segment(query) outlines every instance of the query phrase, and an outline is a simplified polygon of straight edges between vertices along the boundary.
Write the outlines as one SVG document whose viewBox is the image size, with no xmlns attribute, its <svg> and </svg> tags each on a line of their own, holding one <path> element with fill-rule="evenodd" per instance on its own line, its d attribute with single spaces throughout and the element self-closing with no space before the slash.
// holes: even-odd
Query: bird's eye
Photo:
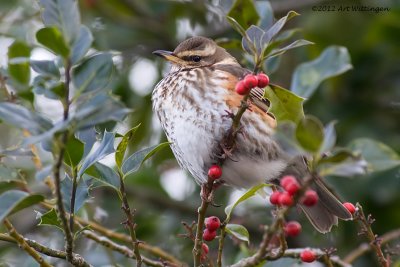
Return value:
<svg viewBox="0 0 400 267">
<path fill-rule="evenodd" d="M 201 61 L 201 57 L 196 55 L 192 56 L 191 56 L 190 60 L 191 58 L 191 61 L 196 62 L 200 62 Z"/>
</svg>

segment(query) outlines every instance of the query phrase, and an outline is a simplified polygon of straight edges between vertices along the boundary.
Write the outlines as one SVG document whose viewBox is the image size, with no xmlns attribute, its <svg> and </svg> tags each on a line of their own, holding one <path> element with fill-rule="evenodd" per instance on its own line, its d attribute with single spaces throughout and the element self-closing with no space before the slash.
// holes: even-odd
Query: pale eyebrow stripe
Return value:
<svg viewBox="0 0 400 267">
<path fill-rule="evenodd" d="M 207 45 L 203 50 L 197 50 L 183 51 L 178 53 L 177 56 L 180 57 L 188 56 L 192 55 L 205 56 L 209 56 L 214 54 L 216 50 L 216 47 L 211 45 Z"/>
</svg>

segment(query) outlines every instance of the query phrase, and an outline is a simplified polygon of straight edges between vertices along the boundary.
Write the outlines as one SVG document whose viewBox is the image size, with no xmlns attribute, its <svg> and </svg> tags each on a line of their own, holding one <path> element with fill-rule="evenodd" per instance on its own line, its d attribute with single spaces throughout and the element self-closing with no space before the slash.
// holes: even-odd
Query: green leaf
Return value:
<svg viewBox="0 0 400 267">
<path fill-rule="evenodd" d="M 81 177 L 86 170 L 96 162 L 102 159 L 106 156 L 114 152 L 115 152 L 114 146 L 114 142 L 115 138 L 113 133 L 105 131 L 103 137 L 98 147 L 93 147 L 89 154 L 83 159 L 79 167 L 78 176 L 79 177 Z"/>
<path fill-rule="evenodd" d="M 260 25 L 259 25 L 262 29 L 266 29 L 270 28 L 273 24 L 274 20 L 274 16 L 272 7 L 269 1 L 255 1 L 255 5 L 257 12 L 259 15 L 261 19 L 260 20 Z"/>
<path fill-rule="evenodd" d="M 40 221 L 38 225 L 42 226 L 45 225 L 50 226 L 54 226 L 62 231 L 63 231 L 63 228 L 59 220 L 56 212 L 55 209 L 51 209 L 51 210 L 45 213 L 46 214 L 41 214 L 37 212 L 40 217 Z"/>
<path fill-rule="evenodd" d="M 233 18 L 229 16 L 226 17 L 231 26 L 239 33 L 240 33 L 242 37 L 246 36 L 246 32 L 242 26 Z"/>
<path fill-rule="evenodd" d="M 89 186 L 85 180 L 86 179 L 80 179 L 77 181 L 77 185 L 75 197 L 75 204 L 74 211 L 75 213 L 79 211 L 79 210 L 85 203 L 89 198 Z M 61 182 L 61 191 L 65 208 L 67 212 L 71 212 L 71 198 L 72 194 L 73 182 L 71 178 L 67 175 L 66 175 L 64 179 Z"/>
<path fill-rule="evenodd" d="M 320 56 L 314 60 L 309 62 L 303 63 L 297 67 L 293 75 L 291 86 L 291 91 L 305 98 L 310 98 L 321 82 L 326 79 L 336 76 L 345 72 L 352 68 L 351 61 L 347 48 L 339 46 L 330 46 L 324 50 Z"/>
<path fill-rule="evenodd" d="M 80 26 L 80 16 L 77 3 L 79 1 L 71 0 L 40 0 L 40 5 L 43 7 L 42 16 L 45 26 L 56 26 L 62 34 L 68 44 L 72 44 L 78 35 L 78 33 Z"/>
<path fill-rule="evenodd" d="M 332 175 L 336 176 L 347 177 L 352 177 L 356 175 L 363 175 L 367 173 L 367 166 L 368 164 L 362 157 L 358 156 L 352 156 L 354 157 L 349 157 L 346 159 L 340 162 L 331 164 L 326 164 L 326 163 L 319 166 L 319 174 L 322 176 Z M 340 160 L 339 156 L 338 158 L 334 160 Z"/>
<path fill-rule="evenodd" d="M 137 171 L 142 165 L 143 163 L 157 152 L 167 146 L 169 146 L 169 142 L 165 142 L 158 145 L 155 145 L 141 150 L 134 153 L 130 156 L 123 162 L 121 170 L 124 175 L 124 178 L 128 176 L 130 174 Z"/>
<path fill-rule="evenodd" d="M 77 131 L 76 136 L 83 144 L 84 142 L 84 150 L 83 157 L 85 157 L 88 155 L 92 148 L 94 144 L 97 140 L 97 133 L 95 128 L 93 127 L 94 128 L 89 128 L 78 132 Z"/>
<path fill-rule="evenodd" d="M 380 142 L 370 139 L 364 138 L 360 138 L 362 139 L 357 139 L 351 142 L 348 147 L 353 150 L 361 153 L 363 157 L 368 163 L 369 167 L 371 171 L 381 171 L 390 169 L 396 167 L 400 165 L 400 156 L 396 152 L 386 145 Z"/>
<path fill-rule="evenodd" d="M 249 233 L 247 229 L 244 226 L 236 224 L 227 224 L 225 228 L 227 233 L 242 241 L 244 241 L 248 243 L 248 245 L 250 241 L 249 238 Z"/>
<path fill-rule="evenodd" d="M 71 61 L 73 65 L 75 64 L 86 55 L 92 44 L 93 40 L 93 36 L 90 30 L 86 26 L 82 25 L 81 24 L 78 37 L 75 41 L 72 46 Z"/>
<path fill-rule="evenodd" d="M 336 143 L 336 133 L 335 129 L 336 121 L 331 121 L 324 129 L 324 140 L 321 146 L 320 152 L 321 154 L 329 151 L 333 148 Z"/>
<path fill-rule="evenodd" d="M 247 28 L 252 25 L 257 25 L 259 21 L 260 18 L 254 5 L 254 1 L 250 0 L 236 0 L 233 4 L 230 10 L 227 15 L 232 18 L 235 19 L 242 28 Z"/>
<path fill-rule="evenodd" d="M 26 183 L 24 181 L 20 180 L 7 180 L 5 181 L 0 181 L 0 194 L 7 191 L 12 190 L 10 189 L 22 188 L 26 187 Z"/>
<path fill-rule="evenodd" d="M 113 73 L 114 67 L 111 54 L 109 53 L 101 53 L 93 56 L 87 59 L 83 62 L 77 67 L 73 69 L 72 76 L 72 80 L 74 85 L 78 92 L 88 92 L 96 90 L 105 88 L 110 81 Z"/>
<path fill-rule="evenodd" d="M 29 194 L 25 192 L 16 190 L 7 191 L 0 195 L 0 223 L 2 223 L 5 218 L 10 215 L 30 206 L 34 205 L 44 200 L 44 197 L 41 195 L 33 194 Z"/>
<path fill-rule="evenodd" d="M 270 108 L 268 112 L 272 113 L 275 117 L 278 123 L 285 121 L 291 121 L 296 123 L 304 117 L 303 107 L 303 103 L 304 99 L 296 95 L 290 91 L 281 87 L 276 85 L 271 84 L 265 88 L 264 93 L 264 97 L 270 101 Z"/>
<path fill-rule="evenodd" d="M 84 130 L 91 127 L 95 126 L 98 124 L 111 121 L 122 121 L 125 117 L 125 116 L 131 112 L 131 110 L 126 108 L 122 103 L 111 96 L 104 93 L 101 94 L 93 92 L 93 94 L 88 94 L 84 97 L 80 97 L 76 103 L 76 111 L 71 118 L 76 121 L 76 125 L 79 130 Z"/>
<path fill-rule="evenodd" d="M 256 54 L 260 55 L 262 50 L 262 36 L 264 35 L 264 31 L 260 28 L 258 26 L 252 25 L 246 30 L 246 36 L 242 38 L 242 46 L 245 51 L 250 54 Z"/>
<path fill-rule="evenodd" d="M 297 40 L 290 44 L 284 47 L 279 49 L 273 50 L 267 55 L 266 54 L 265 58 L 274 57 L 282 54 L 289 50 L 303 46 L 308 45 L 315 44 L 311 42 L 306 40 L 300 39 L 302 40 Z"/>
<path fill-rule="evenodd" d="M 120 143 L 118 144 L 115 155 L 115 159 L 117 166 L 119 169 L 121 168 L 124 156 L 129 143 L 132 139 L 135 133 L 140 126 L 140 124 L 139 124 L 128 131 L 123 137 Z"/>
<path fill-rule="evenodd" d="M 19 84 L 25 87 L 28 87 L 30 79 L 30 73 L 29 60 L 31 48 L 28 45 L 20 41 L 16 41 L 8 48 L 8 72 L 11 78 Z"/>
<path fill-rule="evenodd" d="M 4 102 L 0 104 L 0 119 L 7 123 L 16 127 L 26 129 L 33 134 L 38 134 L 46 131 L 52 127 L 51 121 L 32 111 L 31 111 L 24 107 L 13 103 Z"/>
<path fill-rule="evenodd" d="M 349 159 L 349 158 L 356 159 L 360 157 L 351 151 L 347 149 L 342 148 L 335 151 L 329 155 L 324 157 L 320 159 L 318 163 L 321 164 L 335 164 L 343 162 Z"/>
<path fill-rule="evenodd" d="M 67 165 L 74 167 L 78 165 L 82 158 L 84 150 L 84 146 L 82 142 L 73 136 L 71 136 L 68 140 L 68 142 L 66 146 L 64 161 Z"/>
<path fill-rule="evenodd" d="M 47 27 L 39 30 L 36 34 L 37 41 L 44 46 L 57 55 L 61 55 L 63 58 L 67 58 L 69 55 L 70 51 L 61 33 L 57 28 L 53 27 Z"/>
<path fill-rule="evenodd" d="M 59 69 L 56 64 L 53 60 L 31 60 L 30 63 L 31 66 L 34 71 L 42 75 L 51 77 L 58 78 L 60 77 L 60 73 Z"/>
<path fill-rule="evenodd" d="M 317 153 L 320 149 L 324 139 L 324 129 L 322 123 L 316 118 L 309 115 L 300 120 L 297 126 L 295 134 L 296 134 L 296 138 L 300 145 L 306 150 L 310 152 Z"/>
<path fill-rule="evenodd" d="M 230 205 L 225 208 L 225 212 L 227 216 L 225 222 L 229 222 L 231 217 L 231 215 L 235 207 L 244 201 L 252 197 L 261 189 L 265 187 L 270 186 L 270 184 L 266 184 L 265 183 L 261 184 L 254 186 L 247 191 L 237 200 L 231 205 Z"/>
<path fill-rule="evenodd" d="M 263 45 L 263 50 L 267 49 L 267 48 L 271 41 L 281 30 L 286 23 L 292 18 L 299 15 L 299 14 L 293 11 L 289 11 L 287 15 L 278 20 L 273 26 L 266 31 L 261 41 Z"/>
<path fill-rule="evenodd" d="M 102 183 L 103 185 L 108 186 L 114 189 L 118 192 L 119 192 L 120 181 L 119 176 L 113 169 L 105 165 L 98 162 L 94 164 L 94 168 L 95 168 L 97 175 L 93 177 Z"/>
</svg>

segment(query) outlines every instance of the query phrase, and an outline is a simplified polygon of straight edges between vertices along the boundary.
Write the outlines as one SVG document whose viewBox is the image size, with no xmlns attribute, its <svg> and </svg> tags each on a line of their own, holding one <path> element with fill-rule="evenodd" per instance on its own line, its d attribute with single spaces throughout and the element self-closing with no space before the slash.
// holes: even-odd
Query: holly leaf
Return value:
<svg viewBox="0 0 400 267">
<path fill-rule="evenodd" d="M 254 4 L 254 1 L 250 0 L 236 0 L 233 4 L 230 10 L 227 15 L 232 18 L 235 19 L 242 28 L 247 28 L 252 25 L 257 25 L 259 21 L 260 18 L 257 12 L 256 8 Z"/>
<path fill-rule="evenodd" d="M 75 64 L 81 60 L 86 54 L 89 50 L 93 42 L 93 36 L 90 30 L 85 25 L 81 25 L 77 39 L 74 42 L 72 46 L 71 60 L 71 64 Z"/>
<path fill-rule="evenodd" d="M 331 46 L 326 48 L 319 57 L 312 61 L 300 64 L 296 69 L 293 75 L 291 86 L 291 91 L 296 94 L 302 97 L 307 98 L 311 97 L 321 82 L 328 78 L 336 76 L 345 72 L 352 68 L 350 56 L 347 48 L 339 46 Z"/>
<path fill-rule="evenodd" d="M 310 152 L 316 153 L 319 151 L 324 139 L 324 129 L 322 123 L 315 117 L 308 115 L 299 121 L 298 125 L 297 125 L 295 134 L 297 140 L 302 147 L 306 150 Z"/>
<path fill-rule="evenodd" d="M 247 229 L 243 226 L 238 224 L 227 224 L 225 227 L 227 233 L 242 241 L 246 241 L 249 246 L 249 233 Z"/>
<path fill-rule="evenodd" d="M 246 200 L 252 197 L 261 189 L 268 186 L 271 186 L 271 184 L 267 184 L 264 183 L 254 186 L 247 191 L 237 200 L 232 204 L 226 207 L 225 209 L 225 213 L 227 216 L 225 222 L 229 222 L 231 217 L 231 215 L 235 207 Z"/>
<path fill-rule="evenodd" d="M 15 41 L 8 49 L 8 72 L 10 76 L 13 80 L 17 82 L 17 84 L 22 86 L 26 89 L 29 86 L 30 76 L 29 58 L 31 49 L 28 45 L 20 41 Z"/>
<path fill-rule="evenodd" d="M 29 193 L 17 190 L 12 190 L 4 192 L 0 196 L 0 223 L 2 223 L 5 218 L 25 208 L 29 207 L 38 203 L 44 200 L 44 196 L 36 194 L 29 194 Z"/>
<path fill-rule="evenodd" d="M 132 139 L 135 133 L 140 126 L 140 124 L 139 124 L 128 131 L 123 137 L 116 150 L 115 156 L 115 160 L 117 165 L 119 169 L 121 168 L 124 156 L 129 143 Z"/>
<path fill-rule="evenodd" d="M 55 209 L 51 209 L 51 210 L 43 214 L 37 212 L 37 217 L 41 218 L 40 219 L 39 226 L 47 225 L 48 226 L 54 226 L 62 231 L 63 231 L 63 228 L 59 220 L 56 212 Z"/>
<path fill-rule="evenodd" d="M 67 58 L 69 56 L 70 50 L 60 31 L 57 28 L 53 27 L 48 27 L 40 29 L 36 34 L 36 37 L 37 41 L 52 52 L 57 55 L 61 55 L 63 58 Z"/>
<path fill-rule="evenodd" d="M 75 213 L 79 211 L 79 210 L 85 203 L 89 198 L 89 188 L 90 188 L 85 179 L 78 179 L 77 184 L 75 196 L 74 211 Z M 71 202 L 73 183 L 72 179 L 67 175 L 66 175 L 64 179 L 61 181 L 61 191 L 65 208 L 67 212 L 71 212 Z"/>
<path fill-rule="evenodd" d="M 34 71 L 44 76 L 55 77 L 53 78 L 58 78 L 60 77 L 60 73 L 59 69 L 56 64 L 53 60 L 31 60 L 30 63 L 30 65 Z"/>
<path fill-rule="evenodd" d="M 270 107 L 268 111 L 274 115 L 278 123 L 285 121 L 291 121 L 297 124 L 304 116 L 303 107 L 303 103 L 304 99 L 296 95 L 288 90 L 276 85 L 271 84 L 264 89 L 264 98 L 267 98 L 270 102 Z"/>
</svg>

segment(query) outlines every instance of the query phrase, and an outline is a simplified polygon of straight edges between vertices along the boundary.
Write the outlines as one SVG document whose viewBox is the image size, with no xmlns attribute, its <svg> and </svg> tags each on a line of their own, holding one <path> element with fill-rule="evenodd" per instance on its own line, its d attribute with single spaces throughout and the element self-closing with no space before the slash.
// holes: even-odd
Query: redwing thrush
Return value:
<svg viewBox="0 0 400 267">
<path fill-rule="evenodd" d="M 215 152 L 225 134 L 230 128 L 232 124 L 232 118 L 226 112 L 236 113 L 240 104 L 242 97 L 235 92 L 235 84 L 250 71 L 240 66 L 236 59 L 210 39 L 203 37 L 194 37 L 181 42 L 173 52 L 158 50 L 152 53 L 162 57 L 172 63 L 172 67 L 168 75 L 157 84 L 152 94 L 153 108 L 159 119 L 168 139 L 171 143 L 172 150 L 181 167 L 189 171 L 199 184 L 205 183 L 207 179 L 207 169 L 217 161 Z M 259 88 L 253 88 L 250 94 L 251 110 L 245 112 L 241 120 L 243 134 L 237 135 L 236 144 L 232 157 L 227 159 L 223 166 L 223 174 L 221 178 L 226 184 L 239 188 L 247 188 L 266 181 L 278 181 L 282 174 L 293 174 L 297 177 L 305 177 L 309 172 L 302 158 L 294 159 L 284 152 L 272 138 L 273 130 L 276 126 L 276 120 L 268 113 L 268 102 L 262 98 L 263 90 Z M 333 224 L 337 224 L 338 218 L 345 219 L 350 219 L 351 215 L 343 206 L 339 200 L 326 188 L 320 179 L 316 176 L 312 186 L 318 193 L 320 201 L 313 207 L 300 206 L 317 230 L 323 233 L 329 232 Z"/>
</svg>

